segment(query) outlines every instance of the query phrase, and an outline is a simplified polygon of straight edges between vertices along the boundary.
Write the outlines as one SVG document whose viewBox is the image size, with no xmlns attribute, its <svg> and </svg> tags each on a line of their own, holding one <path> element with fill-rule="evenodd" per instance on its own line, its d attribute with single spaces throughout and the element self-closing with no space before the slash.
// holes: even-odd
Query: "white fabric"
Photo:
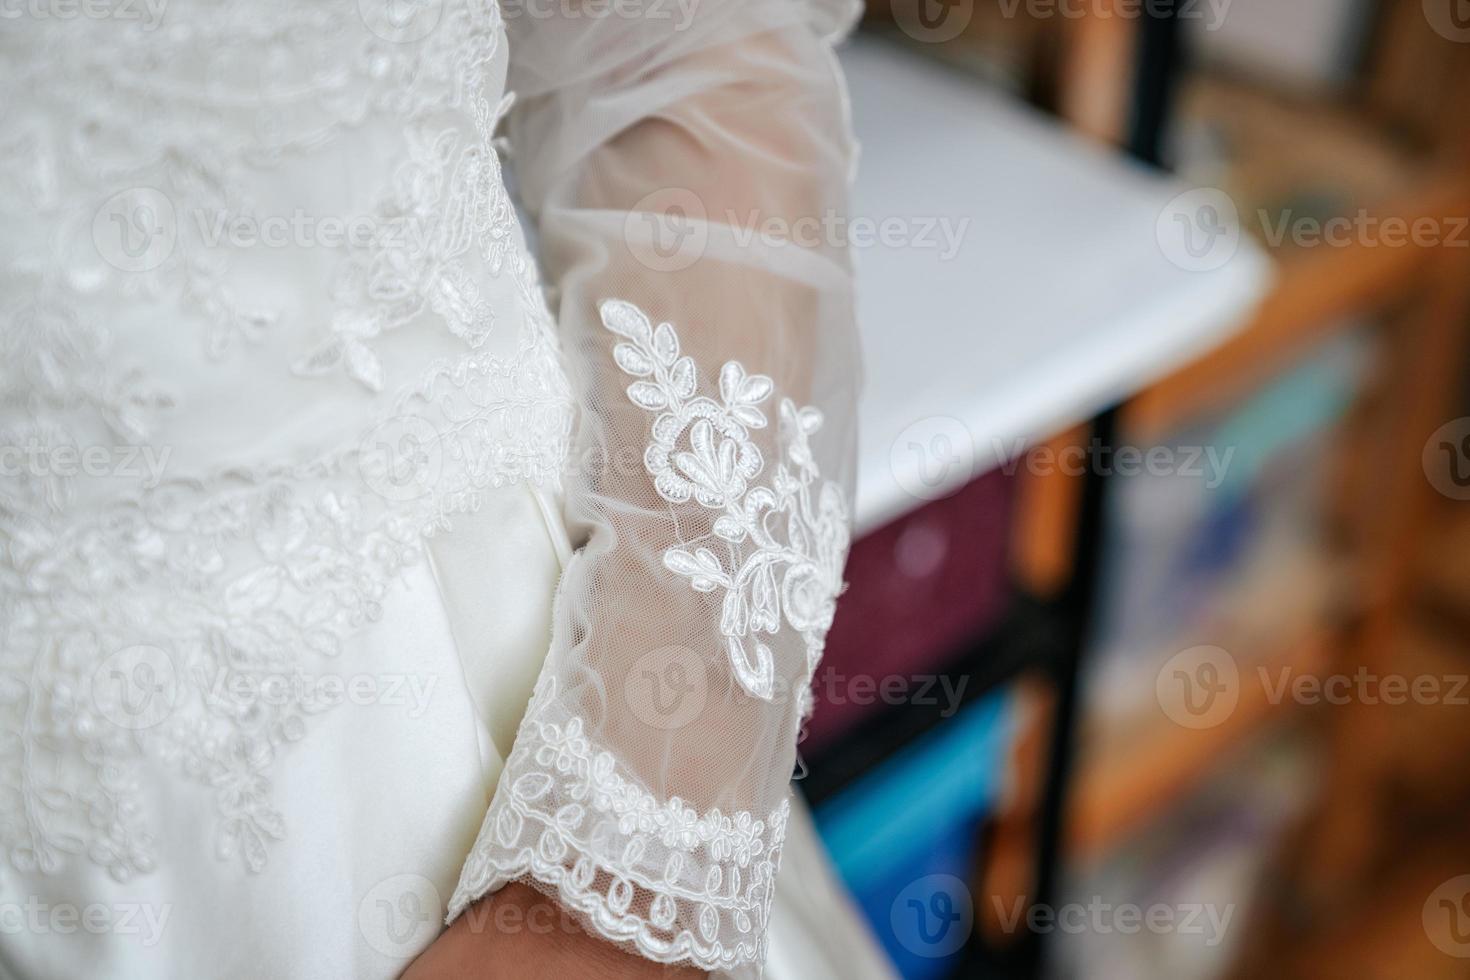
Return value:
<svg viewBox="0 0 1470 980">
<path fill-rule="evenodd" d="M 841 85 L 827 43 L 850 12 L 790 1 L 701 3 L 692 22 L 501 11 L 482 0 L 172 2 L 158 23 L 29 12 L 0 31 L 0 263 L 0 844 L 6 896 L 171 910 L 175 924 L 152 946 L 111 930 L 70 945 L 55 928 L 0 932 L 0 960 L 25 977 L 93 972 L 94 955 L 120 975 L 389 975 L 437 929 L 420 915 L 433 904 L 382 882 L 424 881 L 456 911 L 516 876 L 555 893 L 605 936 L 654 959 L 755 974 L 764 958 L 802 695 L 832 613 L 846 542 L 856 364 L 846 257 L 838 243 L 744 241 L 749 222 L 840 214 L 851 157 Z M 522 97 L 508 128 L 557 303 L 552 318 L 509 202 L 494 145 L 508 70 Z M 670 721 L 639 687 L 671 667 L 699 686 L 700 709 Z M 401 942 L 369 924 L 381 904 L 416 922 Z M 665 198 L 702 208 L 668 245 Z M 385 705 L 415 680 L 433 689 L 427 704 Z"/>
<path fill-rule="evenodd" d="M 490 643 L 468 650 L 457 645 L 452 627 L 457 615 L 429 562 L 413 564 L 395 583 L 371 629 L 360 631 L 338 662 L 303 660 L 296 668 L 325 692 L 330 677 L 377 687 L 313 716 L 303 737 L 243 760 L 234 792 L 256 809 L 268 803 L 281 813 L 281 835 L 268 841 L 265 861 L 258 871 L 246 871 L 239 856 L 221 856 L 215 850 L 224 821 L 208 791 L 144 758 L 131 767 L 134 801 L 153 836 L 152 867 L 120 880 L 84 852 L 49 873 L 5 867 L 0 972 L 13 978 L 321 978 L 387 978 L 396 976 L 439 932 L 443 912 L 510 746 L 494 738 L 484 716 L 510 715 L 512 730 L 530 690 L 514 676 L 534 673 L 544 655 L 550 600 L 559 568 L 552 540 L 526 487 L 491 491 L 483 512 L 495 521 L 497 548 L 483 549 L 477 573 L 488 588 L 479 603 L 499 626 Z M 466 686 L 476 657 L 497 669 L 494 685 L 473 690 Z M 98 908 L 115 927 L 94 932 L 82 927 L 80 912 Z M 52 840 L 66 825 L 42 826 Z"/>
<path fill-rule="evenodd" d="M 847 547 L 856 363 L 849 268 L 840 240 L 798 235 L 843 212 L 851 159 L 847 112 L 820 10 L 785 1 L 703 3 L 689 27 L 652 19 L 511 19 L 511 84 L 519 93 L 508 126 L 524 199 L 537 223 L 546 273 L 558 286 L 561 337 L 584 409 L 578 445 L 615 452 L 609 462 L 580 468 L 569 487 L 569 514 L 587 542 L 563 579 L 552 652 L 450 912 L 510 879 L 529 880 L 585 914 L 600 932 L 653 959 L 751 973 L 764 958 L 769 906 L 788 814 L 787 790 L 808 683 L 833 613 Z M 793 223 L 789 241 L 767 232 L 773 220 Z M 615 451 L 647 444 L 641 461 Z"/>
</svg>

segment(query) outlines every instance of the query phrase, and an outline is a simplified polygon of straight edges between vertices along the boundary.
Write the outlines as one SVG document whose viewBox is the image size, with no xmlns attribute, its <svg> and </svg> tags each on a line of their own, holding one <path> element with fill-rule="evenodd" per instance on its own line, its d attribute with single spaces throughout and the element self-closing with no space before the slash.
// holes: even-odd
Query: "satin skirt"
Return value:
<svg viewBox="0 0 1470 980">
<path fill-rule="evenodd" d="M 427 560 L 413 566 L 384 602 L 381 618 L 358 633 L 350 649 L 307 683 L 331 683 L 343 701 L 314 722 L 310 734 L 287 747 L 259 792 L 267 792 L 286 823 L 263 868 L 253 874 L 215 852 L 216 802 L 208 791 L 167 778 L 146 779 L 143 798 L 155 817 L 158 856 L 154 870 L 119 882 L 89 860 L 74 861 L 60 874 L 7 872 L 0 907 L 0 975 L 21 978 L 98 976 L 102 978 L 394 978 L 442 931 L 445 906 L 481 824 L 548 648 L 552 603 L 560 573 L 572 550 L 553 495 L 518 484 L 490 493 L 480 511 L 457 519 L 453 530 L 430 540 Z M 804 806 L 795 805 L 772 913 L 772 943 L 765 976 L 782 979 L 889 977 L 890 969 L 832 875 Z"/>
</svg>

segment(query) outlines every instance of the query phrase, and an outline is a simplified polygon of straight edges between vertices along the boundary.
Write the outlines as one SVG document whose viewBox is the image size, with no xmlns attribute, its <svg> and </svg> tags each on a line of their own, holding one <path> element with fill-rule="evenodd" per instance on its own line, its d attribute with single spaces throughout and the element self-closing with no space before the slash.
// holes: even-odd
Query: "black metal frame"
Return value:
<svg viewBox="0 0 1470 980">
<path fill-rule="evenodd" d="M 948 672 L 967 676 L 966 703 L 985 695 L 1025 674 L 1040 674 L 1049 680 L 1057 694 L 1050 733 L 1046 775 L 1038 819 L 1032 908 L 1050 909 L 1056 906 L 1063 861 L 1068 798 L 1075 761 L 1075 740 L 1082 703 L 1081 676 L 1098 606 L 1109 481 L 1106 474 L 1090 468 L 1085 477 L 1075 536 L 1073 574 L 1059 598 L 1045 603 L 1020 593 L 1013 596 L 1005 619 L 984 639 L 949 666 Z M 1175 87 L 1183 54 L 1176 3 L 1146 0 L 1139 23 L 1139 54 L 1133 86 L 1133 112 L 1126 149 L 1132 158 L 1162 168 Z M 830 753 L 799 776 L 801 790 L 814 805 L 833 795 L 874 764 L 942 721 L 938 714 L 911 711 L 881 715 L 862 725 L 849 741 L 868 747 L 861 757 Z M 956 975 L 960 977 L 1041 978 L 1046 968 L 1047 936 L 1030 931 L 1004 950 L 988 947 L 975 932 Z M 1106 453 L 1115 445 L 1117 406 L 1109 406 L 1092 419 L 1091 438 Z"/>
<path fill-rule="evenodd" d="M 1065 623 L 1065 647 L 1054 660 L 1053 681 L 1057 695 L 1049 742 L 1048 765 L 1039 820 L 1033 908 L 1052 909 L 1057 905 L 1065 839 L 1068 797 L 1076 754 L 1075 738 L 1081 707 L 1081 672 L 1097 612 L 1103 557 L 1108 482 L 1108 474 L 1091 468 L 1085 477 L 1075 543 L 1073 574 L 1056 610 Z M 1163 167 L 1173 100 L 1183 56 L 1180 20 L 1174 3 L 1147 3 L 1139 28 L 1139 54 L 1134 82 L 1133 115 L 1126 149 L 1137 160 L 1158 167 Z M 1009 975 L 1039 979 L 1045 972 L 1046 946 L 1043 935 L 1027 934 Z M 1092 439 L 1107 454 L 1116 442 L 1117 408 L 1113 405 L 1092 420 Z"/>
</svg>

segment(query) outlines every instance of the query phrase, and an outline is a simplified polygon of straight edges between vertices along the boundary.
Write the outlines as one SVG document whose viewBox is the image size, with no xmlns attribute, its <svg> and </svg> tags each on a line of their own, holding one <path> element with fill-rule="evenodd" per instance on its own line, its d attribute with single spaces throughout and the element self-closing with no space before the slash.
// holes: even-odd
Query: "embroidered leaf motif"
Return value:
<svg viewBox="0 0 1470 980">
<path fill-rule="evenodd" d="M 720 394 L 727 405 L 737 403 L 738 395 L 745 377 L 745 370 L 738 362 L 730 361 L 725 364 L 721 370 L 719 378 Z"/>
<path fill-rule="evenodd" d="M 641 407 L 650 410 L 657 410 L 665 407 L 669 404 L 668 393 L 664 387 L 648 382 L 638 382 L 629 386 L 628 393 L 630 399 Z"/>
<path fill-rule="evenodd" d="M 517 780 L 512 786 L 512 792 L 519 798 L 526 801 L 535 801 L 545 794 L 552 786 L 552 781 L 549 776 L 539 773 L 528 773 Z"/>
<path fill-rule="evenodd" d="M 318 376 L 326 374 L 343 362 L 344 340 L 339 336 L 332 336 L 292 363 L 292 369 L 295 373 L 307 376 Z"/>
<path fill-rule="evenodd" d="M 697 385 L 695 364 L 691 358 L 685 357 L 680 359 L 674 364 L 670 374 L 671 386 L 675 395 L 683 400 L 693 396 Z"/>
<path fill-rule="evenodd" d="M 707 592 L 721 586 L 729 586 L 729 580 L 717 556 L 708 549 L 700 548 L 693 554 L 679 549 L 669 548 L 664 555 L 664 563 L 671 571 L 691 578 L 691 584 L 696 590 Z"/>
<path fill-rule="evenodd" d="M 615 346 L 614 351 L 614 357 L 617 364 L 624 372 L 637 377 L 643 377 L 653 372 L 653 365 L 651 360 L 636 347 L 630 344 L 622 343 Z"/>
<path fill-rule="evenodd" d="M 615 333 L 635 342 L 641 349 L 650 347 L 651 326 L 647 317 L 635 306 L 627 302 L 616 300 L 609 300 L 600 305 L 600 311 L 603 324 Z"/>
<path fill-rule="evenodd" d="M 349 375 L 362 383 L 375 393 L 381 391 L 384 383 L 384 371 L 382 363 L 375 353 L 363 343 L 350 339 L 346 344 L 345 351 L 346 364 Z"/>
<path fill-rule="evenodd" d="M 743 522 L 726 515 L 717 518 L 713 525 L 713 533 L 725 540 L 737 544 L 745 538 L 746 533 Z"/>
<path fill-rule="evenodd" d="M 679 356 L 679 344 L 675 333 L 671 325 L 667 323 L 661 323 L 653 334 L 653 350 L 660 364 L 665 367 L 671 367 Z"/>
</svg>

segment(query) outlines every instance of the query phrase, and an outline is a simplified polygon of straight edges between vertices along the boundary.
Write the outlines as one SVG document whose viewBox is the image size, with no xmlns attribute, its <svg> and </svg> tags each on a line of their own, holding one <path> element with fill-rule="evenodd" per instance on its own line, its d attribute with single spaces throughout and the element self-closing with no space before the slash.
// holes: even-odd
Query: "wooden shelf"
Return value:
<svg viewBox="0 0 1470 980">
<path fill-rule="evenodd" d="M 1143 439 L 1158 435 L 1215 406 L 1221 405 L 1283 367 L 1291 358 L 1340 327 L 1353 315 L 1372 313 L 1404 297 L 1422 279 L 1434 259 L 1436 249 L 1417 247 L 1396 248 L 1358 243 L 1346 247 L 1291 250 L 1279 256 L 1278 280 L 1247 328 L 1210 353 L 1143 391 L 1126 405 L 1124 417 L 1131 438 Z M 1371 212 L 1379 218 L 1395 217 L 1408 220 L 1470 213 L 1470 183 L 1460 171 L 1429 182 L 1423 190 Z"/>
<path fill-rule="evenodd" d="M 1196 789 L 1221 763 L 1275 725 L 1291 717 L 1293 701 L 1274 702 L 1256 667 L 1264 667 L 1272 678 L 1287 668 L 1295 675 L 1314 672 L 1328 662 L 1330 645 L 1328 632 L 1314 624 L 1289 635 L 1293 637 L 1266 656 L 1241 661 L 1239 702 L 1227 718 L 1213 727 L 1191 730 L 1174 722 L 1156 705 L 1123 731 L 1110 732 L 1102 741 L 1092 743 L 1079 763 L 1077 782 L 1071 798 L 1069 842 L 1071 857 L 1083 861 L 1096 860 Z"/>
<path fill-rule="evenodd" d="M 1470 514 L 1459 511 L 1456 506 L 1448 506 L 1430 518 L 1431 530 L 1426 538 L 1433 546 L 1424 549 L 1416 563 L 1414 593 L 1420 613 L 1428 618 L 1435 628 L 1464 635 L 1466 626 L 1470 624 L 1470 565 L 1465 557 L 1470 554 Z"/>
<path fill-rule="evenodd" d="M 1298 980 L 1338 980 L 1342 978 L 1412 978 L 1416 980 L 1464 980 L 1467 962 L 1435 948 L 1425 928 L 1423 917 L 1425 900 L 1458 869 L 1470 866 L 1470 850 L 1462 836 L 1427 841 L 1395 863 L 1385 881 L 1377 882 L 1349 907 L 1338 906 L 1312 919 L 1320 926 L 1301 934 L 1291 927 L 1304 918 L 1301 902 L 1278 902 L 1253 914 L 1253 921 L 1243 923 L 1252 937 L 1250 947 L 1229 978 L 1236 980 L 1265 976 Z"/>
</svg>

